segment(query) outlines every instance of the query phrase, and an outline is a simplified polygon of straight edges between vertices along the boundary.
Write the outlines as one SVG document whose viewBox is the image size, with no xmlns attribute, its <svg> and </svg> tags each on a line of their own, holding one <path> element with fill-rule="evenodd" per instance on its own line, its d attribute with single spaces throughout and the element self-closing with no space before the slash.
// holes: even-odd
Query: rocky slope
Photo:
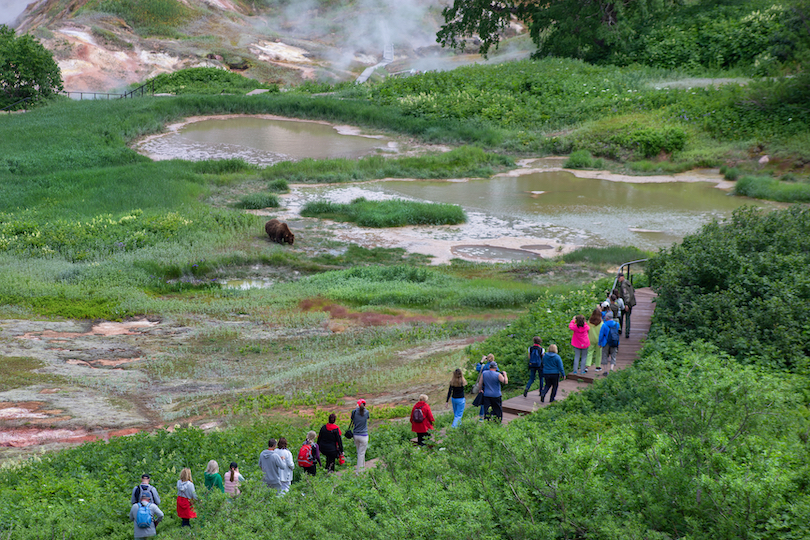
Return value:
<svg viewBox="0 0 810 540">
<path fill-rule="evenodd" d="M 66 90 L 106 92 L 122 88 L 161 73 L 189 67 L 213 66 L 236 70 L 256 79 L 284 84 L 292 84 L 305 80 L 352 80 L 366 68 L 381 62 L 385 45 L 394 46 L 394 61 L 386 67 L 389 73 L 407 69 L 434 69 L 475 60 L 441 49 L 435 42 L 435 34 L 441 21 L 441 0 L 356 0 L 328 2 L 276 0 L 253 2 L 245 0 L 153 0 L 147 4 L 163 6 L 162 20 L 132 0 L 39 0 L 30 4 L 16 24 L 17 33 L 33 33 L 55 56 L 61 69 Z M 164 26 L 157 32 L 146 23 L 155 19 Z M 525 55 L 530 47 L 525 47 L 517 54 Z M 523 29 L 516 27 L 512 33 L 521 33 Z"/>
</svg>

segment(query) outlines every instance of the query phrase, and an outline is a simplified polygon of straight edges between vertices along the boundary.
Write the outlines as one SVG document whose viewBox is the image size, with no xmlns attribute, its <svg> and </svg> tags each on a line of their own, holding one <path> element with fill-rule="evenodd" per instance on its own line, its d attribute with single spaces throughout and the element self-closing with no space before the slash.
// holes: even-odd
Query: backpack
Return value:
<svg viewBox="0 0 810 540">
<path fill-rule="evenodd" d="M 139 528 L 149 528 L 152 524 L 152 514 L 150 510 L 151 503 L 146 504 L 140 503 L 136 516 L 135 522 Z"/>
<path fill-rule="evenodd" d="M 306 468 L 314 466 L 314 461 L 312 451 L 312 446 L 306 443 L 304 443 L 300 449 L 298 455 L 298 466 Z"/>
<path fill-rule="evenodd" d="M 542 360 L 544 352 L 543 347 L 533 345 L 529 349 L 529 367 L 538 368 L 542 366 Z"/>
<path fill-rule="evenodd" d="M 422 408 L 415 408 L 413 411 L 413 422 L 416 423 L 420 423 L 424 422 L 425 418 L 425 416 L 422 410 Z"/>
<path fill-rule="evenodd" d="M 618 324 L 614 323 L 608 327 L 607 344 L 610 347 L 618 347 L 619 345 L 620 337 Z"/>
</svg>

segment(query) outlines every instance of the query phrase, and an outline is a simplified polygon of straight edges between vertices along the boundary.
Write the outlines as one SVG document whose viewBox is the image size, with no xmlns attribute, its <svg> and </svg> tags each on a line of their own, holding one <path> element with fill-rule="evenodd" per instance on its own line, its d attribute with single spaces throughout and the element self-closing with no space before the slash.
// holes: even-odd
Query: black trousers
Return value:
<svg viewBox="0 0 810 540">
<path fill-rule="evenodd" d="M 556 397 L 557 392 L 559 383 L 559 372 L 554 374 L 544 374 L 543 378 L 545 382 L 541 395 L 544 398 L 550 387 L 551 389 L 550 402 L 554 402 Z"/>
<path fill-rule="evenodd" d="M 490 397 L 484 396 L 484 402 L 483 404 L 485 412 L 485 419 L 489 420 L 493 418 L 497 418 L 499 422 L 502 422 L 503 413 L 502 410 L 502 396 Z M 492 413 L 490 416 L 490 407 L 492 409 Z"/>
</svg>

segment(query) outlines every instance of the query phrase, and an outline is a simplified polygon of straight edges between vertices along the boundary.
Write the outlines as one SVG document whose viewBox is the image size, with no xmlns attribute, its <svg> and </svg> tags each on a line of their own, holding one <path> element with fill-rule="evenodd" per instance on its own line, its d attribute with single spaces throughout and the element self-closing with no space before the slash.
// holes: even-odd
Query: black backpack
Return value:
<svg viewBox="0 0 810 540">
<path fill-rule="evenodd" d="M 422 410 L 422 408 L 418 408 L 418 407 L 413 410 L 413 421 L 416 423 L 420 423 L 424 422 L 425 418 L 425 416 Z"/>
<path fill-rule="evenodd" d="M 542 361 L 544 353 L 544 349 L 541 347 L 536 345 L 532 345 L 529 349 L 529 367 L 538 368 L 542 366 Z"/>
</svg>

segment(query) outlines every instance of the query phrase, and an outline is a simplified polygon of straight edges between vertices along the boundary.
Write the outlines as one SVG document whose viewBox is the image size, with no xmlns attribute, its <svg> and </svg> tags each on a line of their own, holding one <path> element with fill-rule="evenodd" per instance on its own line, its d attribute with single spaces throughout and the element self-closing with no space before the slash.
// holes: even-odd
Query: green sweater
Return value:
<svg viewBox="0 0 810 540">
<path fill-rule="evenodd" d="M 205 472 L 204 475 L 206 489 L 210 490 L 216 487 L 219 491 L 224 493 L 224 489 L 223 480 L 219 473 L 211 473 Z"/>
</svg>

